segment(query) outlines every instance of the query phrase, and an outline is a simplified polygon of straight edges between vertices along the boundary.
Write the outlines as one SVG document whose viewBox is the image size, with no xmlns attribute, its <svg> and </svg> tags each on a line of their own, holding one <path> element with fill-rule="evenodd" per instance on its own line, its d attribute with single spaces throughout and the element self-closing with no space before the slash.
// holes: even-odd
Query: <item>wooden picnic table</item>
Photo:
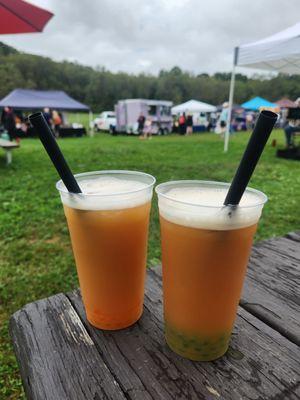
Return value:
<svg viewBox="0 0 300 400">
<path fill-rule="evenodd" d="M 132 399 L 138 400 L 217 399 L 257 399 L 283 400 L 300 398 L 300 281 L 300 233 L 291 233 L 284 237 L 267 240 L 255 245 L 250 259 L 247 277 L 229 350 L 223 357 L 213 362 L 193 362 L 182 358 L 171 351 L 165 343 L 163 333 L 161 267 L 148 269 L 144 313 L 139 322 L 127 329 L 119 331 L 103 331 L 94 328 L 87 322 L 79 291 L 56 295 L 27 305 L 12 316 L 10 323 L 10 330 L 27 398 L 38 400 L 69 400 Z"/>
<path fill-rule="evenodd" d="M 4 139 L 0 138 L 0 147 L 1 147 L 5 150 L 6 154 L 6 163 L 7 165 L 11 164 L 12 160 L 12 150 L 19 147 L 19 145 L 17 142 L 11 141 Z"/>
</svg>

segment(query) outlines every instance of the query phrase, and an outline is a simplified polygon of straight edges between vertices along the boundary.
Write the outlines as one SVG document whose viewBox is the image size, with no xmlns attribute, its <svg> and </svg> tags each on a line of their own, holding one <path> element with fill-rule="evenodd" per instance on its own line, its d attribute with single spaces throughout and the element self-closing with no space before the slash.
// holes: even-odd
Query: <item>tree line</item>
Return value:
<svg viewBox="0 0 300 400">
<path fill-rule="evenodd" d="M 19 52 L 13 48 L 0 42 L 0 98 L 6 96 L 12 89 L 19 88 L 50 90 L 63 90 L 76 99 L 88 105 L 95 111 L 108 110 L 113 109 L 114 105 L 119 99 L 132 98 L 142 98 L 170 100 L 177 104 L 193 98 L 216 105 L 220 104 L 228 99 L 230 73 L 217 73 L 210 75 L 203 73 L 198 75 L 184 71 L 176 66 L 169 70 L 161 70 L 157 76 L 143 73 L 135 75 L 123 72 L 113 73 L 103 68 L 94 68 L 67 61 L 56 62 L 48 58 Z M 300 75 L 279 75 L 275 77 L 266 79 L 258 76 L 250 77 L 240 74 L 236 74 L 235 102 L 240 104 L 255 96 L 261 96 L 271 101 L 275 101 L 282 97 L 288 97 L 294 100 L 300 96 Z"/>
</svg>

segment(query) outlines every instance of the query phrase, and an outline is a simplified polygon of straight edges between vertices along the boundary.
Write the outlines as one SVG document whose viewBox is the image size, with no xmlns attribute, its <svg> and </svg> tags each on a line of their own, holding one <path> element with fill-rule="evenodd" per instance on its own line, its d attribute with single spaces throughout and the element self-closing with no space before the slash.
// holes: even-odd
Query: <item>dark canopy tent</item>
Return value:
<svg viewBox="0 0 300 400">
<path fill-rule="evenodd" d="M 15 89 L 0 101 L 0 107 L 8 106 L 16 109 L 25 110 L 29 110 L 42 109 L 45 107 L 50 107 L 48 108 L 64 111 L 90 111 L 89 107 L 75 100 L 68 95 L 62 91 L 45 91 L 41 90 L 19 89 Z"/>
<path fill-rule="evenodd" d="M 79 102 L 72 98 L 63 91 L 49 91 L 25 89 L 15 89 L 0 101 L 0 108 L 11 107 L 15 110 L 26 111 L 26 110 L 30 111 L 41 110 L 45 108 L 49 108 L 53 110 L 62 111 L 77 112 L 81 111 L 85 112 L 89 112 L 89 119 L 90 125 L 92 120 L 92 113 L 87 105 Z M 64 126 L 60 128 L 60 136 L 69 136 L 76 135 L 80 136 L 86 132 L 85 128 Z M 91 134 L 93 134 L 92 130 Z"/>
</svg>

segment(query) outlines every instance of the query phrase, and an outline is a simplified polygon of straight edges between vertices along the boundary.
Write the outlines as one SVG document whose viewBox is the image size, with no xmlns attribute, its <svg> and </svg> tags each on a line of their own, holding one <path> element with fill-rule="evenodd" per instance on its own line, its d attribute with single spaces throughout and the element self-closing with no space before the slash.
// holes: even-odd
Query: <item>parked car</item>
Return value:
<svg viewBox="0 0 300 400">
<path fill-rule="evenodd" d="M 115 112 L 111 111 L 104 111 L 98 116 L 100 117 L 96 117 L 92 123 L 94 128 L 98 131 L 114 131 L 114 130 L 116 126 L 116 117 Z"/>
<path fill-rule="evenodd" d="M 171 114 L 171 107 L 173 103 L 169 101 L 142 99 L 127 99 L 125 100 L 121 100 L 115 105 L 116 117 L 116 133 L 138 134 L 138 119 L 141 114 L 146 118 L 151 118 L 152 124 L 152 134 L 169 134 L 172 130 L 172 124 L 173 120 Z"/>
</svg>

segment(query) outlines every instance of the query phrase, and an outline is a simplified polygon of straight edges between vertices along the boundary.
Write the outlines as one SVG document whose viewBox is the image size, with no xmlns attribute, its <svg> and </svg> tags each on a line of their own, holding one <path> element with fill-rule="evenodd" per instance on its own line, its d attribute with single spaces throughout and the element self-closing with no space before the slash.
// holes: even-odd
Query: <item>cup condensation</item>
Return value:
<svg viewBox="0 0 300 400">
<path fill-rule="evenodd" d="M 156 186 L 160 217 L 162 253 L 164 315 L 165 325 L 165 338 L 170 348 L 181 356 L 198 361 L 210 361 L 220 357 L 227 351 L 236 315 L 253 239 L 263 206 L 268 198 L 262 193 L 248 187 L 239 206 L 235 207 L 222 206 L 229 187 L 226 183 L 199 181 L 173 181 Z M 215 197 L 219 199 L 214 205 Z"/>
<path fill-rule="evenodd" d="M 88 321 L 94 326 L 101 329 L 114 330 L 124 328 L 131 325 L 139 319 L 142 313 L 143 305 L 149 219 L 152 195 L 155 178 L 145 173 L 132 171 L 99 171 L 75 175 L 76 179 L 81 187 L 85 186 L 90 189 L 85 193 L 73 194 L 68 192 L 61 180 L 57 183 L 69 229 L 83 301 Z M 97 190 L 100 180 L 102 187 Z"/>
</svg>

